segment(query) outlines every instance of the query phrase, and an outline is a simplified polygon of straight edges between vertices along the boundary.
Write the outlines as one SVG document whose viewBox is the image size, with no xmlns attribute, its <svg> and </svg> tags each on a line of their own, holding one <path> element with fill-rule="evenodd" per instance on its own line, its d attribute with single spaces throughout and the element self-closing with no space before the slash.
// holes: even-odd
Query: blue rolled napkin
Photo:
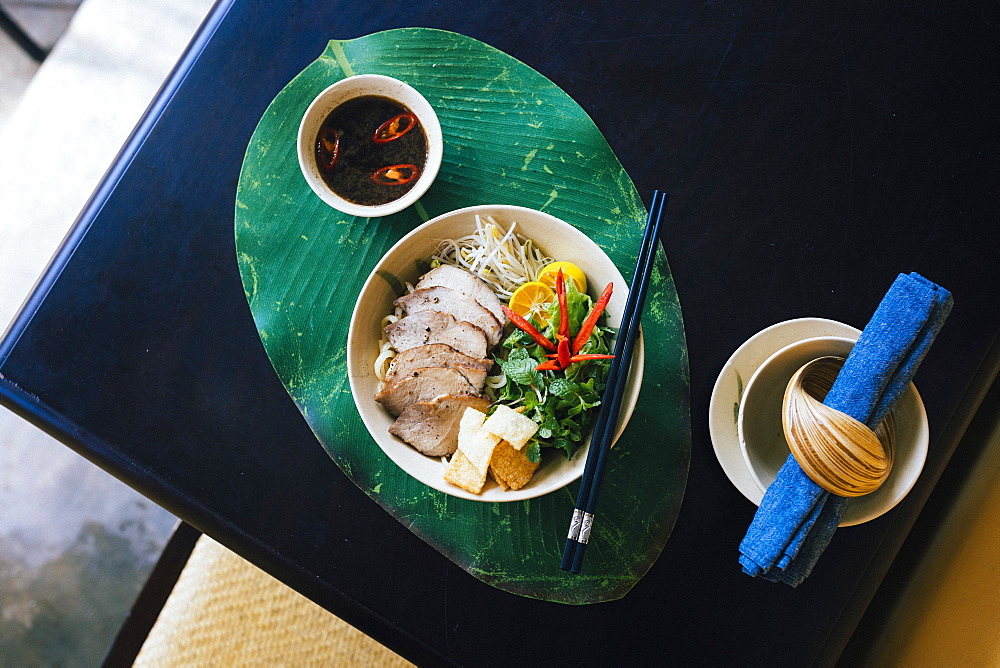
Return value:
<svg viewBox="0 0 1000 668">
<path fill-rule="evenodd" d="M 916 273 L 899 275 L 881 302 L 850 353 L 823 403 L 847 414 L 874 429 L 909 385 L 918 367 L 951 310 L 951 293 Z M 807 577 L 831 539 L 843 515 L 846 499 L 823 490 L 805 474 L 793 456 L 789 456 L 765 494 L 746 535 L 740 545 L 740 562 L 746 574 L 796 586 Z"/>
</svg>

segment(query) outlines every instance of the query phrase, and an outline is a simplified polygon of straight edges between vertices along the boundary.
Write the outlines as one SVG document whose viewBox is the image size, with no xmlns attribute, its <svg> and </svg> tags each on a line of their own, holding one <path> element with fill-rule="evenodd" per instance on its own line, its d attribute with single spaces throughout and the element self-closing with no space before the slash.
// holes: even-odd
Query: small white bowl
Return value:
<svg viewBox="0 0 1000 668">
<path fill-rule="evenodd" d="M 443 154 L 443 137 L 438 117 L 429 103 L 416 89 L 397 79 L 381 75 L 356 75 L 334 83 L 318 95 L 308 107 L 300 123 L 297 140 L 298 161 L 304 178 L 316 195 L 332 207 L 350 215 L 365 217 L 381 217 L 401 211 L 415 202 L 428 190 L 439 170 Z M 428 152 L 425 165 L 412 188 L 400 197 L 385 204 L 369 206 L 359 205 L 344 199 L 331 190 L 322 177 L 314 153 L 317 134 L 323 122 L 335 108 L 353 98 L 371 95 L 389 98 L 403 105 L 416 115 L 427 138 Z"/>
<path fill-rule="evenodd" d="M 764 361 L 747 382 L 737 418 L 740 448 L 752 478 L 763 494 L 776 477 L 790 452 L 783 433 L 781 417 L 784 392 L 790 379 L 799 368 L 817 358 L 829 355 L 847 358 L 857 339 L 837 336 L 821 336 L 794 342 L 780 349 Z M 849 499 L 840 526 L 846 526 L 866 522 L 887 512 L 903 499 L 917 480 L 926 460 L 929 436 L 926 412 L 917 391 L 912 382 L 892 410 L 896 431 L 896 451 L 894 464 L 886 481 L 873 493 Z"/>
<path fill-rule="evenodd" d="M 570 225 L 548 214 L 524 207 L 493 205 L 468 207 L 441 215 L 416 228 L 394 245 L 378 263 L 359 294 L 350 325 L 347 348 L 348 373 L 354 400 L 362 420 L 375 442 L 395 464 L 424 484 L 453 496 L 484 502 L 517 501 L 536 497 L 559 489 L 582 476 L 589 445 L 589 437 L 569 461 L 560 453 L 546 453 L 539 468 L 526 486 L 516 491 L 504 491 L 489 479 L 481 494 L 475 495 L 445 481 L 442 477 L 445 469 L 441 459 L 424 455 L 387 431 L 395 419 L 374 399 L 379 383 L 373 366 L 379 352 L 381 318 L 393 312 L 392 302 L 405 282 L 415 283 L 442 239 L 457 238 L 475 231 L 475 216 L 491 217 L 506 229 L 516 221 L 516 232 L 530 238 L 550 257 L 575 263 L 586 272 L 591 293 L 613 281 L 613 295 L 606 309 L 609 325 L 619 327 L 628 293 L 627 284 L 613 262 L 589 237 Z M 624 429 L 637 401 L 642 380 L 644 349 L 641 331 L 634 352 L 627 385 L 617 426 L 616 440 Z"/>
<path fill-rule="evenodd" d="M 756 333 L 737 348 L 722 368 L 714 385 L 709 406 L 709 428 L 715 455 L 725 474 L 740 493 L 757 506 L 761 501 L 763 493 L 751 475 L 740 449 L 737 424 L 738 412 L 746 382 L 767 358 L 790 343 L 820 336 L 843 336 L 857 338 L 860 334 L 860 330 L 840 322 L 822 318 L 804 317 L 779 322 Z"/>
</svg>

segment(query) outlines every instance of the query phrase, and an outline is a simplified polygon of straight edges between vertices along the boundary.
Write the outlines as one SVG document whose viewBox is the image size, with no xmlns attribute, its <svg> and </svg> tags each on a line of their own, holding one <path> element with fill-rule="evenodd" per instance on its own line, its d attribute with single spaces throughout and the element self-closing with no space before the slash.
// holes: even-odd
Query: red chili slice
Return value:
<svg viewBox="0 0 1000 668">
<path fill-rule="evenodd" d="M 505 305 L 501 305 L 502 311 L 512 323 L 526 333 L 539 345 L 547 350 L 556 351 L 558 347 L 546 338 L 528 321 Z"/>
<path fill-rule="evenodd" d="M 380 125 L 373 135 L 373 141 L 377 143 L 387 143 L 398 139 L 404 135 L 417 125 L 418 121 L 417 117 L 411 112 L 405 112 L 392 118 Z"/>
<path fill-rule="evenodd" d="M 564 369 L 568 368 L 572 356 L 569 339 L 561 334 L 557 334 L 557 360 L 561 368 Z"/>
<path fill-rule="evenodd" d="M 600 316 L 610 299 L 613 289 L 613 284 L 609 282 L 581 326 L 575 339 L 572 346 L 572 352 L 575 354 L 580 351 L 589 338 Z"/>
<path fill-rule="evenodd" d="M 340 136 L 336 129 L 332 128 L 325 128 L 319 134 L 316 147 L 318 164 L 326 171 L 331 171 L 337 160 L 339 153 L 339 142 Z"/>
<path fill-rule="evenodd" d="M 417 177 L 419 173 L 419 169 L 415 165 L 409 164 L 399 164 L 384 167 L 377 170 L 371 175 L 371 179 L 377 184 L 382 185 L 402 185 L 408 183 Z"/>
</svg>

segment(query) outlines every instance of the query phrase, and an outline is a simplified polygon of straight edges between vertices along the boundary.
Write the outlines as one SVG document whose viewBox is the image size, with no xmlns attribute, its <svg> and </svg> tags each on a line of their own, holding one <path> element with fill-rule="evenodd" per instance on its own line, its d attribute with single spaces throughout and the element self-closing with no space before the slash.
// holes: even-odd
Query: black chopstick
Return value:
<svg viewBox="0 0 1000 668">
<path fill-rule="evenodd" d="M 615 350 L 601 404 L 592 434 L 591 444 L 560 566 L 564 570 L 579 574 L 592 526 L 596 504 L 609 450 L 612 443 L 629 370 L 632 354 L 637 337 L 646 294 L 656 253 L 659 231 L 669 195 L 654 191 L 634 273 L 616 342 Z"/>
</svg>

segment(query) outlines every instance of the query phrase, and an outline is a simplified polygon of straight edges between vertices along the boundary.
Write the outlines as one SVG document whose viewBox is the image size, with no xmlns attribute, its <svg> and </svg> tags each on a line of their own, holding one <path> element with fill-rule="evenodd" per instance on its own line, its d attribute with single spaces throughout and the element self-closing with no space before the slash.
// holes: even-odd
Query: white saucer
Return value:
<svg viewBox="0 0 1000 668">
<path fill-rule="evenodd" d="M 836 321 L 819 318 L 799 318 L 775 324 L 757 333 L 738 348 L 723 367 L 713 389 L 709 410 L 709 426 L 715 454 L 728 478 L 745 497 L 756 505 L 760 504 L 763 494 L 750 472 L 740 447 L 737 423 L 738 410 L 744 386 L 761 364 L 774 353 L 790 344 L 805 339 L 822 336 L 838 336 L 857 339 L 861 330 Z"/>
</svg>

